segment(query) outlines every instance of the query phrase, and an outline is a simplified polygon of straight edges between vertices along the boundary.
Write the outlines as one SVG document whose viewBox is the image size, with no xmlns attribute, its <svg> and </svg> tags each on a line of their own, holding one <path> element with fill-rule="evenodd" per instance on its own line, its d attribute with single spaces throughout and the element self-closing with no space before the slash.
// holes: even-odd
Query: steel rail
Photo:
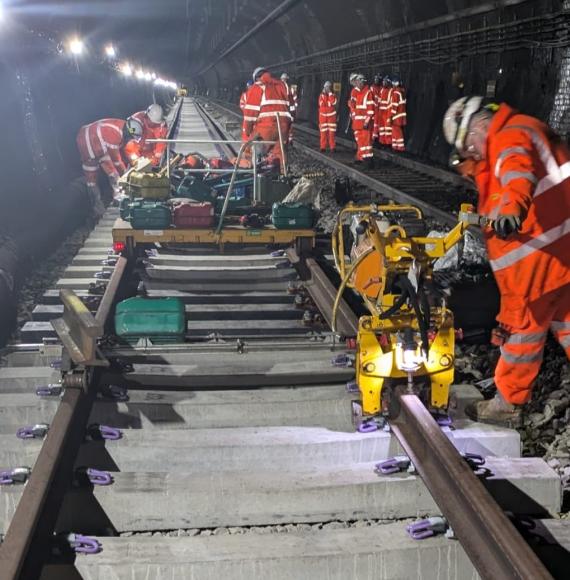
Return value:
<svg viewBox="0 0 570 580">
<path fill-rule="evenodd" d="M 84 384 L 66 388 L 30 476 L 19 501 L 3 542 L 0 546 L 0 580 L 23 580 L 39 578 L 44 561 L 49 557 L 51 542 L 63 500 L 72 478 L 72 471 L 95 396 L 94 382 L 87 379 Z M 120 258 L 106 288 L 95 318 L 104 325 L 107 321 L 126 268 L 126 258 Z"/>
<path fill-rule="evenodd" d="M 390 426 L 424 482 L 475 567 L 483 579 L 502 580 L 552 580 L 552 577 L 526 542 L 437 424 L 416 395 L 397 393 Z"/>
</svg>

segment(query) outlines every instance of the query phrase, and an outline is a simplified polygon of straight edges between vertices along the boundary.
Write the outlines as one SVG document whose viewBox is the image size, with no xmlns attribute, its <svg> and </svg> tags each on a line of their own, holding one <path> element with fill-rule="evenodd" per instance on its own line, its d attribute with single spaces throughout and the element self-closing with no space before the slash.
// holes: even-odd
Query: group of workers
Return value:
<svg viewBox="0 0 570 580">
<path fill-rule="evenodd" d="M 376 75 L 371 86 L 367 86 L 365 76 L 354 72 L 349 78 L 352 88 L 348 104 L 351 122 L 357 148 L 356 163 L 373 159 L 372 147 L 375 140 L 398 151 L 405 151 L 404 128 L 407 122 L 406 94 L 399 77 Z M 292 127 L 298 108 L 297 86 L 289 84 L 289 76 L 284 72 L 278 81 L 264 67 L 255 69 L 252 79 L 248 81 L 239 101 L 243 115 L 242 141 L 257 139 L 280 141 L 265 151 L 271 161 L 282 162 L 285 147 L 292 139 Z M 335 150 L 338 112 L 338 100 L 331 82 L 326 81 L 318 100 L 318 109 L 321 152 Z"/>
<path fill-rule="evenodd" d="M 82 166 L 89 196 L 96 212 L 101 213 L 104 208 L 101 199 L 101 194 L 97 181 L 99 167 L 107 175 L 115 196 L 118 196 L 117 183 L 120 176 L 124 174 L 129 166 L 133 166 L 142 158 L 146 158 L 154 166 L 159 166 L 166 147 L 165 143 L 153 143 L 148 140 L 166 138 L 168 130 L 162 107 L 157 104 L 151 104 L 146 110 L 135 113 L 127 119 L 106 118 L 81 127 L 77 136 L 77 144 L 82 162 Z"/>
</svg>

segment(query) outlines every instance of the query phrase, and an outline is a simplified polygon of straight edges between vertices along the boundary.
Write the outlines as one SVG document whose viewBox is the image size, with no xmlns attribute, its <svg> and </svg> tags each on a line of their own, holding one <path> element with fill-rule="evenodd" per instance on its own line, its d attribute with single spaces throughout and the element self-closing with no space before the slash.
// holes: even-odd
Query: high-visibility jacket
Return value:
<svg viewBox="0 0 570 580">
<path fill-rule="evenodd" d="M 321 129 L 325 129 L 336 130 L 337 126 L 336 122 L 337 120 L 337 114 L 336 109 L 338 101 L 336 95 L 332 92 L 329 93 L 321 92 L 319 96 L 318 104 L 319 116 L 319 125 Z"/>
<path fill-rule="evenodd" d="M 138 143 L 140 147 L 140 156 L 149 158 L 155 165 L 160 163 L 166 147 L 166 143 L 147 143 L 146 140 L 151 139 L 165 139 L 168 134 L 168 128 L 166 122 L 158 123 L 153 123 L 148 117 L 145 111 L 140 111 L 129 117 L 140 122 L 143 127 L 143 136 Z"/>
<path fill-rule="evenodd" d="M 255 128 L 266 126 L 276 126 L 276 116 L 282 122 L 291 124 L 292 118 L 290 107 L 291 103 L 287 85 L 283 82 L 274 78 L 268 73 L 264 73 L 258 81 L 248 90 L 244 110 L 244 126 L 246 134 L 249 136 Z"/>
<path fill-rule="evenodd" d="M 366 126 L 372 130 L 374 121 L 375 109 L 374 95 L 368 86 L 364 85 L 361 89 L 354 87 L 351 92 L 351 96 L 349 102 L 349 107 L 351 112 L 352 126 L 353 131 L 358 130 L 363 130 Z"/>
<path fill-rule="evenodd" d="M 545 124 L 535 118 L 520 114 L 503 103 L 492 119 L 487 140 L 488 151 L 485 160 L 477 164 L 475 178 L 479 193 L 478 212 L 494 220 L 500 214 L 518 214 L 523 219 L 521 231 L 502 241 L 489 227 L 485 233 L 489 258 L 501 295 L 501 306 L 498 321 L 507 328 L 525 328 L 528 321 L 530 303 L 570 283 L 570 150 Z"/>
<path fill-rule="evenodd" d="M 389 109 L 390 108 L 389 113 L 391 124 L 395 126 L 405 126 L 407 123 L 407 103 L 405 91 L 402 87 L 396 87 L 391 90 Z"/>
<path fill-rule="evenodd" d="M 121 155 L 120 149 L 123 141 L 123 133 L 125 120 L 109 118 L 100 120 L 80 128 L 77 138 L 77 142 L 83 163 L 85 171 L 96 171 L 98 166 L 103 163 L 112 164 L 119 174 L 126 172 L 126 167 Z"/>
</svg>

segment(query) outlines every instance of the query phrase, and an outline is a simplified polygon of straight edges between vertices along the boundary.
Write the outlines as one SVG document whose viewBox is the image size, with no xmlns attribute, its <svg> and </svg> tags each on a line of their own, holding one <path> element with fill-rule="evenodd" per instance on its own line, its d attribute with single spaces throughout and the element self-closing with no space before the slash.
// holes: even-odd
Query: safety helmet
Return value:
<svg viewBox="0 0 570 580">
<path fill-rule="evenodd" d="M 374 83 L 376 84 L 380 84 L 382 81 L 382 75 L 380 74 L 375 74 L 374 77 Z"/>
<path fill-rule="evenodd" d="M 323 87 L 325 90 L 329 90 L 332 89 L 332 82 L 330 81 L 326 81 L 323 86 Z"/>
<path fill-rule="evenodd" d="M 449 107 L 445 114 L 443 122 L 443 131 L 446 139 L 449 144 L 454 146 L 460 153 L 463 151 L 470 123 L 473 116 L 482 109 L 484 97 L 480 96 L 472 96 L 470 97 L 464 97 L 457 100 Z"/>
<path fill-rule="evenodd" d="M 251 79 L 247 81 L 246 85 L 247 87 L 251 87 L 254 83 Z"/>
<path fill-rule="evenodd" d="M 126 122 L 124 128 L 124 134 L 125 140 L 136 139 L 140 139 L 143 135 L 143 127 L 141 122 L 131 117 Z"/>
<path fill-rule="evenodd" d="M 267 69 L 263 67 L 259 67 L 255 69 L 252 76 L 254 82 L 257 81 L 258 77 L 259 77 L 265 72 L 267 72 Z"/>
<path fill-rule="evenodd" d="M 401 84 L 401 80 L 399 76 L 394 74 L 395 75 L 391 75 L 390 80 L 390 81 L 393 85 L 398 86 Z"/>
<path fill-rule="evenodd" d="M 283 72 L 280 77 L 280 81 L 281 80 L 285 82 L 287 82 L 288 81 L 290 77 L 289 76 L 286 72 Z"/>
<path fill-rule="evenodd" d="M 387 76 L 384 76 L 383 81 L 386 85 L 391 85 L 392 81 L 389 75 L 385 75 Z"/>
<path fill-rule="evenodd" d="M 349 77 L 349 81 L 351 84 L 355 82 L 359 75 L 357 74 L 359 73 L 351 73 Z"/>
<path fill-rule="evenodd" d="M 146 111 L 147 116 L 152 123 L 158 124 L 162 123 L 164 119 L 164 115 L 162 107 L 158 104 L 154 103 L 149 106 Z"/>
</svg>

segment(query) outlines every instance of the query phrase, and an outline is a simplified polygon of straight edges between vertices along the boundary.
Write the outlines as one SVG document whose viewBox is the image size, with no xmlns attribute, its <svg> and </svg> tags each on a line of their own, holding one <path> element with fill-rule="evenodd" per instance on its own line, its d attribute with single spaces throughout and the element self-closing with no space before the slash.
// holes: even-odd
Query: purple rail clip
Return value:
<svg viewBox="0 0 570 580">
<path fill-rule="evenodd" d="M 126 388 L 121 386 L 113 385 L 108 385 L 108 387 L 102 390 L 102 396 L 105 398 L 109 398 L 114 400 L 118 402 L 125 402 L 129 401 L 129 396 Z"/>
<path fill-rule="evenodd" d="M 110 473 L 106 471 L 103 471 L 92 468 L 88 468 L 86 471 L 87 476 L 92 485 L 107 486 L 113 484 L 113 479 Z"/>
<path fill-rule="evenodd" d="M 76 553 L 81 554 L 96 554 L 102 551 L 102 545 L 94 538 L 78 534 L 71 533 L 67 537 L 68 542 L 70 546 Z"/>
<path fill-rule="evenodd" d="M 49 429 L 49 424 L 38 424 L 31 426 L 27 426 L 17 429 L 16 436 L 21 439 L 25 439 L 42 438 L 46 435 Z"/>
<path fill-rule="evenodd" d="M 98 430 L 103 440 L 118 440 L 122 438 L 123 434 L 121 430 L 113 427 L 102 425 L 93 425 L 91 428 Z"/>
<path fill-rule="evenodd" d="M 379 426 L 375 421 L 374 419 L 367 419 L 360 424 L 358 428 L 358 432 L 363 433 L 371 433 L 379 430 Z"/>
<path fill-rule="evenodd" d="M 412 539 L 417 540 L 422 540 L 433 536 L 437 534 L 445 533 L 448 528 L 447 522 L 444 518 L 438 517 L 433 517 L 415 522 L 407 526 L 406 530 Z"/>
<path fill-rule="evenodd" d="M 26 483 L 27 480 L 31 473 L 31 468 L 27 467 L 20 467 L 9 470 L 0 471 L 0 485 L 11 485 L 17 483 Z"/>
<path fill-rule="evenodd" d="M 401 456 L 395 456 L 393 457 L 378 463 L 375 466 L 374 471 L 380 475 L 387 475 L 400 472 L 407 470 L 411 466 L 411 461 L 408 456 L 403 455 Z"/>
<path fill-rule="evenodd" d="M 285 250 L 281 249 L 282 250 L 277 250 L 270 253 L 270 256 L 275 258 L 284 256 L 285 254 Z"/>
<path fill-rule="evenodd" d="M 49 366 L 54 369 L 61 369 L 62 365 L 62 360 L 60 357 L 59 359 L 55 359 L 51 362 Z"/>
<path fill-rule="evenodd" d="M 451 418 L 451 417 L 444 415 L 439 415 L 434 417 L 437 423 L 440 427 L 451 427 L 453 426 L 453 422 Z"/>
<path fill-rule="evenodd" d="M 37 396 L 43 397 L 54 396 L 60 396 L 63 391 L 63 386 L 56 384 L 50 384 L 42 386 L 36 388 L 36 392 Z"/>
<path fill-rule="evenodd" d="M 351 394 L 355 394 L 359 393 L 359 387 L 356 381 L 351 381 L 346 383 L 346 391 Z"/>
<path fill-rule="evenodd" d="M 351 356 L 345 353 L 337 355 L 331 359 L 331 365 L 335 367 L 342 368 L 349 368 L 353 366 L 354 360 Z"/>
</svg>

